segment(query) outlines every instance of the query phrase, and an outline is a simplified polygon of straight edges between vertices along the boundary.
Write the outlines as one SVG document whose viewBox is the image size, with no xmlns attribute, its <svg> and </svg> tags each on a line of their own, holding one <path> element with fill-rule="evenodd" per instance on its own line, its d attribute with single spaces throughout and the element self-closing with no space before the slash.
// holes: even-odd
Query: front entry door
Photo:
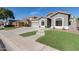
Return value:
<svg viewBox="0 0 79 59">
<path fill-rule="evenodd" d="M 51 27 L 51 19 L 48 18 L 47 21 L 47 26 L 48 28 Z"/>
</svg>

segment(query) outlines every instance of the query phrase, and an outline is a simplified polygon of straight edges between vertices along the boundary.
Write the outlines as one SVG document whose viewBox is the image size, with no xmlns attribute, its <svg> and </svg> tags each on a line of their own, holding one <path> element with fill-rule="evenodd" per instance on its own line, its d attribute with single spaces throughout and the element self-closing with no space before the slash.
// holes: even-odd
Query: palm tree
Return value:
<svg viewBox="0 0 79 59">
<path fill-rule="evenodd" d="M 5 26 L 9 18 L 14 19 L 15 19 L 13 12 L 11 10 L 4 8 L 0 8 L 0 19 L 6 20 L 5 21 Z"/>
</svg>

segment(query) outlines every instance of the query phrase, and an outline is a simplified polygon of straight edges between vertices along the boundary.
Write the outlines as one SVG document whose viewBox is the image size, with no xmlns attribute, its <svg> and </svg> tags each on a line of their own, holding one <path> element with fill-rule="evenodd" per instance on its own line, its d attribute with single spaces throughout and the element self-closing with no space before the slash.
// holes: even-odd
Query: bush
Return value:
<svg viewBox="0 0 79 59">
<path fill-rule="evenodd" d="M 3 27 L 15 27 L 12 25 L 6 25 Z"/>
<path fill-rule="evenodd" d="M 0 30 L 4 30 L 4 28 L 0 28 Z"/>
<path fill-rule="evenodd" d="M 64 30 L 65 30 L 64 26 L 63 29 Z"/>
<path fill-rule="evenodd" d="M 79 27 L 77 27 L 77 30 L 79 30 Z"/>
</svg>

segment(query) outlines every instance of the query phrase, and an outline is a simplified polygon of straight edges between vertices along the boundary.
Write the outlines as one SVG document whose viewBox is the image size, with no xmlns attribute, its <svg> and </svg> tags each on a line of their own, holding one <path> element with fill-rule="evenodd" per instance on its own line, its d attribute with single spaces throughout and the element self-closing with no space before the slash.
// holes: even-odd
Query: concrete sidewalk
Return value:
<svg viewBox="0 0 79 59">
<path fill-rule="evenodd" d="M 35 41 L 35 40 L 40 36 L 36 35 L 30 37 L 26 37 L 26 38 L 18 35 L 13 31 L 6 31 L 2 30 L 1 32 L 0 30 L 0 37 L 5 45 L 7 50 L 10 51 L 60 51 L 58 50 L 45 45 L 39 43 Z"/>
</svg>

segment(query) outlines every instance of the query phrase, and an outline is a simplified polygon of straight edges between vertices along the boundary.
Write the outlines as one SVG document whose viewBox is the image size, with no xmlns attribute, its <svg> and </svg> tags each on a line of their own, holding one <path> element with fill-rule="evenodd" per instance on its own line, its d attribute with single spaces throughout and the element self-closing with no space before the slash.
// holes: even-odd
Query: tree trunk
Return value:
<svg viewBox="0 0 79 59">
<path fill-rule="evenodd" d="M 4 22 L 4 26 L 8 25 L 7 24 L 7 19 L 5 19 Z"/>
</svg>

